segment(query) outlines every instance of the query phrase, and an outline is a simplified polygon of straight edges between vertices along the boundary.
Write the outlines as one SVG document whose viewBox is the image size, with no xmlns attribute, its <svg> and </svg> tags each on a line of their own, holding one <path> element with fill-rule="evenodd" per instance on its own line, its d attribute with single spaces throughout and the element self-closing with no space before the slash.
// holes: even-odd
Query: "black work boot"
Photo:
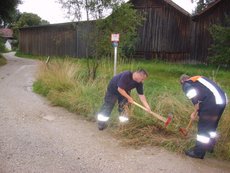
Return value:
<svg viewBox="0 0 230 173">
<path fill-rule="evenodd" d="M 106 122 L 100 121 L 98 121 L 98 129 L 100 130 L 104 130 L 107 126 Z"/>
<path fill-rule="evenodd" d="M 190 157 L 195 158 L 204 159 L 205 153 L 205 151 L 203 151 L 199 149 L 198 149 L 195 147 L 189 150 L 185 151 L 185 154 Z"/>
</svg>

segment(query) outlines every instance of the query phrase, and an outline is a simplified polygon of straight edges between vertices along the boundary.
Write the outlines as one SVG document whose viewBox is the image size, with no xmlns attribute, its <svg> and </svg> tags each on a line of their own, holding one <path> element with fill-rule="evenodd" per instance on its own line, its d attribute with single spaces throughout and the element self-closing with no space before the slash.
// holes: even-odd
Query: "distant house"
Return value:
<svg viewBox="0 0 230 173">
<path fill-rule="evenodd" d="M 172 1 L 170 0 L 130 0 L 130 2 L 134 4 L 134 8 L 144 15 L 146 19 L 143 25 L 138 30 L 138 40 L 136 44 L 135 51 L 133 56 L 141 58 L 155 58 L 172 61 L 176 61 L 197 62 L 206 63 L 208 56 L 208 49 L 212 43 L 212 38 L 209 32 L 209 27 L 213 24 L 223 24 L 224 22 L 225 15 L 230 15 L 230 0 L 217 0 L 206 8 L 202 13 L 192 16 L 187 12 Z M 95 23 L 86 21 L 84 22 L 75 22 L 62 24 L 58 24 L 21 28 L 19 32 L 19 48 L 21 52 L 38 55 L 63 56 L 84 57 L 89 56 L 92 48 L 87 39 L 87 35 L 94 31 Z"/>
<path fill-rule="evenodd" d="M 0 37 L 3 38 L 4 42 L 5 42 L 5 46 L 8 50 L 12 50 L 12 46 L 11 45 L 13 38 L 13 30 L 8 28 L 0 28 Z"/>
</svg>

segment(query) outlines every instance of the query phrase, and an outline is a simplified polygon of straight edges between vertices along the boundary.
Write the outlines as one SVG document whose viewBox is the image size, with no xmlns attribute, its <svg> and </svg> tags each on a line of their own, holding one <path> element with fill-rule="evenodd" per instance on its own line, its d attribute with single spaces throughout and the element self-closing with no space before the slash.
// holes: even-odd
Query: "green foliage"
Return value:
<svg viewBox="0 0 230 173">
<path fill-rule="evenodd" d="M 229 20 L 226 26 L 214 25 L 210 28 L 210 32 L 213 38 L 214 43 L 212 45 L 210 49 L 210 51 L 211 55 L 209 59 L 211 63 L 217 64 L 220 65 L 225 65 L 229 66 L 230 64 L 230 26 L 230 17 L 226 18 Z"/>
<path fill-rule="evenodd" d="M 197 5 L 195 10 L 195 14 L 200 13 L 205 9 L 209 6 L 208 5 L 215 1 L 216 0 L 198 0 Z"/>
<path fill-rule="evenodd" d="M 18 39 L 19 29 L 19 28 L 24 27 L 34 26 L 39 25 L 49 24 L 49 22 L 45 20 L 42 20 L 37 14 L 29 13 L 23 12 L 25 13 L 19 14 L 17 21 L 12 25 L 14 34 L 14 36 L 17 40 Z"/>
<path fill-rule="evenodd" d="M 88 0 L 86 6 L 87 9 L 89 13 L 92 17 L 92 19 L 100 19 L 104 18 L 106 13 L 105 11 L 113 8 L 114 6 L 118 6 L 119 4 L 123 2 L 123 0 L 100 0 L 94 1 L 90 0 L 90 1 Z M 104 13 L 105 12 L 105 15 Z"/>
<path fill-rule="evenodd" d="M 119 33 L 120 35 L 120 39 L 118 52 L 120 56 L 124 56 L 126 52 L 131 52 L 134 48 L 135 42 L 137 38 L 137 28 L 142 24 L 143 18 L 138 12 L 138 11 L 134 9 L 132 4 L 128 3 L 125 3 L 120 6 L 115 6 L 111 15 L 105 19 L 97 21 L 97 30 L 95 33 L 96 42 L 95 44 L 97 48 L 97 50 L 96 54 L 99 56 L 106 56 L 111 55 L 113 50 L 111 44 L 111 40 L 110 38 L 112 33 Z"/>
<path fill-rule="evenodd" d="M 71 19 L 80 21 L 82 19 L 83 13 L 86 17 L 87 22 L 89 20 L 102 19 L 108 11 L 110 9 L 115 5 L 118 5 L 124 1 L 122 0 L 96 0 L 98 1 L 92 0 L 58 0 L 58 4 L 59 2 L 62 6 L 62 8 L 67 10 L 68 17 L 73 18 Z"/>
<path fill-rule="evenodd" d="M 11 23 L 14 18 L 14 17 L 17 12 L 16 8 L 19 3 L 20 5 L 21 1 L 22 0 L 1 0 L 0 3 L 0 24 L 4 23 L 4 25 Z"/>
<path fill-rule="evenodd" d="M 0 36 L 0 52 L 5 52 L 6 51 L 4 43 L 4 41 Z"/>
<path fill-rule="evenodd" d="M 38 56 L 30 54 L 26 54 L 19 51 L 16 51 L 15 56 L 26 58 L 31 59 L 35 59 L 44 60 L 44 61 L 49 57 L 39 56 Z"/>
<path fill-rule="evenodd" d="M 43 80 L 38 80 L 34 82 L 33 85 L 33 91 L 40 94 L 44 96 L 47 96 L 49 92 L 50 89 L 46 86 L 44 82 L 41 81 Z"/>
<path fill-rule="evenodd" d="M 7 62 L 5 58 L 0 54 L 0 66 L 5 65 Z"/>
<path fill-rule="evenodd" d="M 41 19 L 37 14 L 29 13 L 24 12 L 24 13 L 21 14 L 19 19 L 16 23 L 16 27 L 19 28 L 23 27 L 32 26 L 44 24 L 48 24 L 48 22 Z"/>
</svg>

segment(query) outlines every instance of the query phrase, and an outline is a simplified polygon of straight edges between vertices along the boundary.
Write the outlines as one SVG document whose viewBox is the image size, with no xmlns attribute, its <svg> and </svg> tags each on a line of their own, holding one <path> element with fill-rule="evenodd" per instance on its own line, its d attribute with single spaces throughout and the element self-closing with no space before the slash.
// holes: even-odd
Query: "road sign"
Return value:
<svg viewBox="0 0 230 173">
<path fill-rule="evenodd" d="M 115 34 L 111 34 L 111 41 L 114 48 L 114 77 L 116 75 L 116 71 L 117 61 L 117 49 L 119 41 L 119 33 Z"/>
<path fill-rule="evenodd" d="M 111 42 L 119 42 L 119 33 L 115 34 L 111 34 Z"/>
</svg>

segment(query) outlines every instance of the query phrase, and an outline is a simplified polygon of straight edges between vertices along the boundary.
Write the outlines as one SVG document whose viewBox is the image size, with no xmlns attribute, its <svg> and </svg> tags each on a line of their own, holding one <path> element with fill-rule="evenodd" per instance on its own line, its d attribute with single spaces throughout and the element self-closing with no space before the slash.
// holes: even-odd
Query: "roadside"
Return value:
<svg viewBox="0 0 230 173">
<path fill-rule="evenodd" d="M 0 52 L 0 66 L 5 65 L 6 64 L 6 60 L 2 55 Z"/>
<path fill-rule="evenodd" d="M 120 172 L 125 173 L 174 172 L 180 173 L 189 172 L 195 173 L 198 172 L 226 172 L 230 172 L 229 162 L 218 161 L 213 159 L 208 158 L 203 160 L 192 159 L 185 156 L 169 152 L 157 147 L 145 147 L 137 150 L 132 148 L 122 147 L 117 140 L 112 137 L 105 131 L 98 131 L 95 123 L 89 122 L 59 107 L 53 107 L 47 100 L 32 92 L 32 85 L 35 79 L 36 69 L 39 62 L 34 60 L 18 58 L 14 58 L 14 53 L 7 53 L 2 55 L 4 55 L 8 61 L 7 65 L 0 67 L 0 164 L 0 172 L 5 173 L 17 172 L 20 173 L 34 172 L 51 173 L 69 173 L 73 172 L 86 173 Z"/>
</svg>

